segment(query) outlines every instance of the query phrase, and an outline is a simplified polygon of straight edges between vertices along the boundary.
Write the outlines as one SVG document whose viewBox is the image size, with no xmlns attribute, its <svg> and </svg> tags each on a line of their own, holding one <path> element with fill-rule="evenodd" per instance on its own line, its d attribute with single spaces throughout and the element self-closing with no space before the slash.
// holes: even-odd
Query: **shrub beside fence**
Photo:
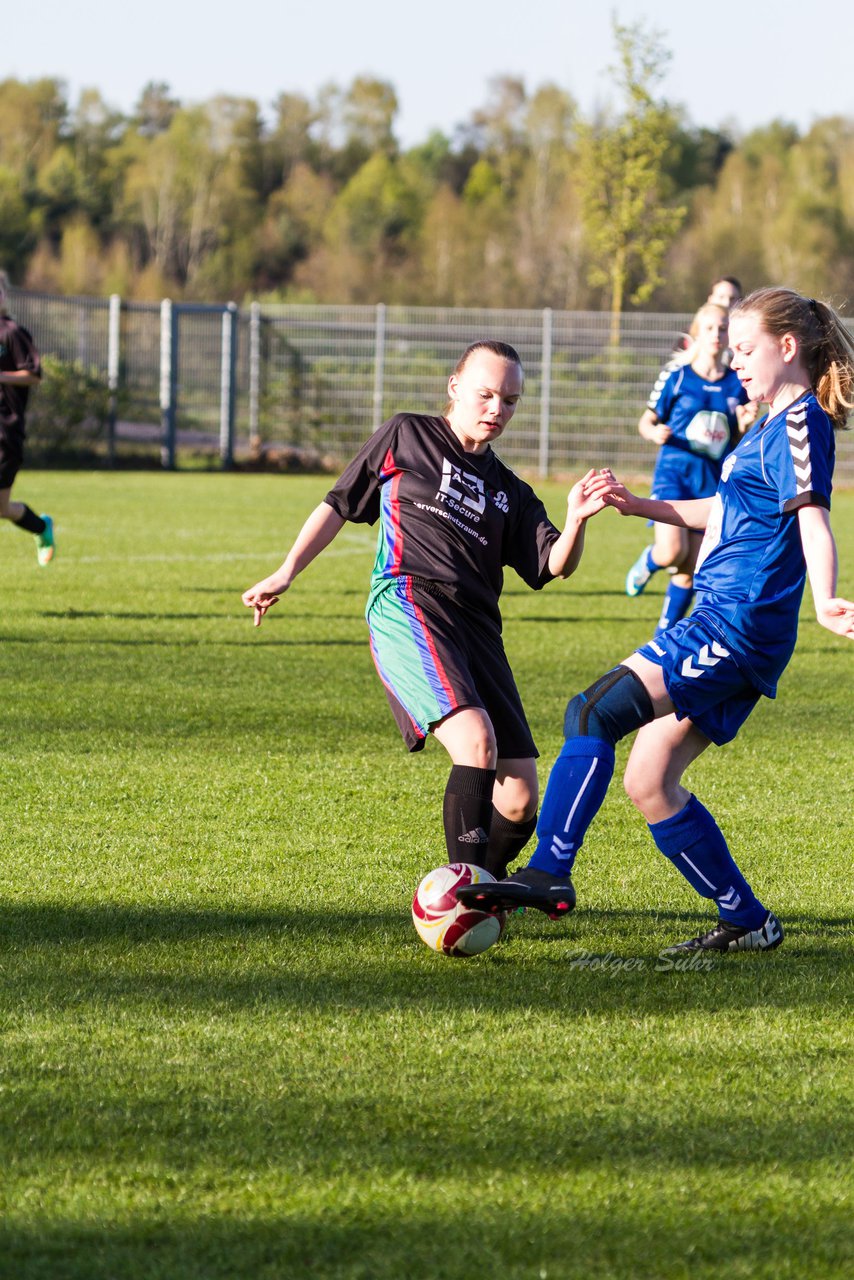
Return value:
<svg viewBox="0 0 854 1280">
<path fill-rule="evenodd" d="M 627 474 L 649 474 L 656 451 L 637 434 L 637 423 L 654 380 L 691 318 L 687 315 L 632 313 L 623 316 L 621 346 L 615 351 L 609 346 L 610 316 L 600 313 L 319 305 L 223 305 L 125 303 L 119 299 L 65 298 L 14 291 L 10 309 L 32 332 L 43 355 L 59 362 L 33 397 L 33 421 L 47 421 L 48 377 L 65 377 L 60 399 L 71 402 L 71 384 L 91 402 L 76 431 L 64 427 L 63 460 L 77 447 L 83 455 L 121 463 L 137 460 L 174 466 L 187 449 L 223 466 L 267 459 L 286 467 L 335 466 L 347 459 L 383 420 L 398 410 L 441 411 L 446 378 L 464 347 L 480 337 L 495 337 L 511 342 L 520 351 L 526 371 L 526 394 L 499 451 L 512 465 L 540 476 L 577 472 L 604 459 Z M 854 435 L 840 440 L 837 480 L 854 483 Z M 37 447 L 35 461 L 51 452 Z"/>
</svg>

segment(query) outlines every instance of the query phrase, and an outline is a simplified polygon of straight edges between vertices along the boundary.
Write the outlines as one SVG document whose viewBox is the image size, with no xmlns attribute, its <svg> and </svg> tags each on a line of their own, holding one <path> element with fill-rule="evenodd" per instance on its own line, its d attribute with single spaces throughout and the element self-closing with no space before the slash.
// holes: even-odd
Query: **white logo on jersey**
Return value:
<svg viewBox="0 0 854 1280">
<path fill-rule="evenodd" d="M 796 480 L 796 490 L 798 494 L 809 491 L 812 483 L 809 435 L 806 420 L 806 405 L 803 404 L 787 415 L 786 426 Z"/>
<path fill-rule="evenodd" d="M 455 464 L 444 458 L 440 493 L 445 494 L 451 499 L 477 514 L 481 514 L 485 508 L 485 497 L 483 480 L 479 476 L 462 470 Z"/>
<path fill-rule="evenodd" d="M 715 460 L 722 456 L 730 439 L 729 423 L 724 413 L 710 410 L 702 410 L 695 415 L 686 429 L 685 435 L 696 453 L 703 454 Z"/>
<path fill-rule="evenodd" d="M 490 495 L 491 500 L 498 509 L 505 513 L 509 512 L 509 502 L 507 494 L 503 491 L 499 491 L 496 493 Z"/>
<path fill-rule="evenodd" d="M 726 481 L 734 468 L 736 464 L 736 458 L 734 454 L 730 454 L 724 461 L 722 465 L 721 478 L 722 483 Z"/>
</svg>

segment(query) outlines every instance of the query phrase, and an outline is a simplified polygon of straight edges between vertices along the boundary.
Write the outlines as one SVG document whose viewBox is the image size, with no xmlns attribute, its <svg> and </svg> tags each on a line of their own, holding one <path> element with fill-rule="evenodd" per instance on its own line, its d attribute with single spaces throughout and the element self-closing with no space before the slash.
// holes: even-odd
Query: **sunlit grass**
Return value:
<svg viewBox="0 0 854 1280">
<path fill-rule="evenodd" d="M 363 609 L 374 535 L 350 527 L 254 633 L 239 591 L 274 566 L 327 483 L 307 478 L 30 473 L 19 484 L 58 524 L 58 561 L 40 571 L 28 537 L 0 528 L 5 707 L 0 840 L 0 1113 L 2 1120 L 0 1276 L 35 1278 L 278 1278 L 637 1277 L 841 1277 L 850 1274 L 851 1038 L 851 647 L 816 627 L 805 604 L 801 642 L 776 704 L 762 703 L 735 744 L 700 759 L 690 782 L 719 818 L 746 873 L 789 931 L 781 950 L 665 972 L 660 948 L 702 926 L 709 914 L 660 855 L 616 784 L 578 861 L 579 910 L 569 921 L 515 920 L 502 944 L 473 961 L 450 961 L 426 950 L 409 923 L 410 895 L 423 872 L 444 859 L 439 805 L 448 763 L 436 745 L 411 759 L 400 744 L 368 654 Z M 511 576 L 505 596 L 506 640 L 548 773 L 567 697 L 650 635 L 661 587 L 635 601 L 622 595 L 623 574 L 648 531 L 609 512 L 590 526 L 584 564 L 575 579 L 534 596 Z M 833 511 L 843 565 L 840 591 L 854 596 L 854 494 L 840 494 Z M 545 490 L 557 515 L 561 490 Z"/>
</svg>

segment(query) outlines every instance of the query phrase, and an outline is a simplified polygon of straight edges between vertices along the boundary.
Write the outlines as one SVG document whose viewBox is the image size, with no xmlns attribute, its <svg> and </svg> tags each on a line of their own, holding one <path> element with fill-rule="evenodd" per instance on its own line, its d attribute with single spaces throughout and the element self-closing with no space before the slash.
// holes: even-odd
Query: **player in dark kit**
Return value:
<svg viewBox="0 0 854 1280">
<path fill-rule="evenodd" d="M 771 950 L 783 940 L 781 921 L 759 901 L 734 860 L 713 815 L 682 784 L 682 774 L 709 745 L 731 742 L 762 695 L 772 698 L 796 643 L 799 609 L 808 574 L 818 622 L 836 635 L 854 639 L 854 602 L 836 596 L 837 558 L 829 517 L 835 447 L 834 428 L 843 427 L 854 404 L 854 342 L 830 306 L 782 288 L 757 290 L 734 308 L 730 324 L 733 365 L 752 401 L 768 404 L 770 410 L 725 459 L 720 484 L 714 498 L 669 501 L 638 498 L 617 482 L 605 500 L 622 512 L 705 532 L 696 574 L 697 604 L 692 614 L 638 650 L 569 702 L 565 722 L 566 741 L 549 779 L 538 829 L 538 845 L 529 865 L 499 884 L 460 888 L 457 896 L 468 904 L 494 910 L 525 904 L 558 916 L 574 901 L 569 876 L 579 847 L 606 794 L 614 767 L 616 742 L 638 729 L 625 774 L 626 791 L 647 820 L 655 845 L 700 895 L 715 902 L 719 919 L 706 933 L 670 948 L 714 951 Z"/>
<path fill-rule="evenodd" d="M 5 304 L 9 285 L 5 273 L 0 272 L 0 518 L 8 520 L 36 537 L 37 557 L 40 565 L 47 565 L 54 556 L 53 522 L 48 515 L 37 516 L 25 503 L 11 501 L 11 489 L 22 464 L 25 433 L 25 416 L 30 387 L 40 382 L 41 370 L 39 355 L 30 333 L 7 314 Z"/>
<path fill-rule="evenodd" d="M 507 343 L 478 342 L 465 352 L 448 382 L 450 401 L 443 416 L 403 413 L 392 417 L 368 440 L 319 507 L 309 517 L 280 569 L 243 593 L 257 626 L 298 574 L 331 542 L 347 521 L 380 525 L 366 613 L 373 658 L 404 740 L 411 751 L 419 750 L 431 732 L 450 754 L 452 767 L 444 798 L 443 819 L 449 861 L 474 863 L 501 877 L 535 831 L 538 791 L 535 746 L 504 650 L 498 602 L 507 564 L 534 590 L 573 573 L 582 555 L 585 520 L 603 508 L 608 479 L 591 472 L 569 491 L 564 532 L 554 527 L 536 493 L 499 459 L 491 448 L 511 419 L 522 394 L 524 377 L 518 354 Z"/>
</svg>

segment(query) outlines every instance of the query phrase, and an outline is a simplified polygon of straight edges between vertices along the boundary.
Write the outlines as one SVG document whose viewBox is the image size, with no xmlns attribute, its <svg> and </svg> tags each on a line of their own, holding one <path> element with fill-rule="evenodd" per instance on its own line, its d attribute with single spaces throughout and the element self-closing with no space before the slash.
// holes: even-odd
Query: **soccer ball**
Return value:
<svg viewBox="0 0 854 1280">
<path fill-rule="evenodd" d="M 459 957 L 473 956 L 486 950 L 502 936 L 506 920 L 506 913 L 492 914 L 468 907 L 457 901 L 454 890 L 460 886 L 494 881 L 494 877 L 482 868 L 467 863 L 454 863 L 441 866 L 425 876 L 417 888 L 412 905 L 413 922 L 420 937 L 430 948 L 448 955 Z"/>
</svg>

